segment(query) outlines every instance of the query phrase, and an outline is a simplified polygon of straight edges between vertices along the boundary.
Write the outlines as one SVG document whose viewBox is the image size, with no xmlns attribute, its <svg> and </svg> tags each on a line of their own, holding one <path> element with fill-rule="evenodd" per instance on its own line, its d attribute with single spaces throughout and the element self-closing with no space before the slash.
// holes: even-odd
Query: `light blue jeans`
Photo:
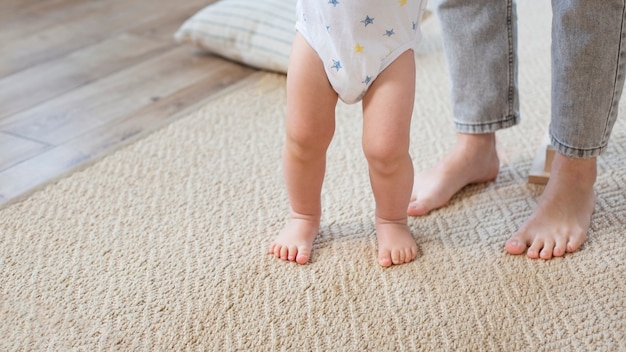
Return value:
<svg viewBox="0 0 626 352">
<path fill-rule="evenodd" d="M 553 17 L 552 30 L 552 95 L 550 133 L 552 143 L 559 153 L 572 158 L 588 158 L 598 156 L 606 149 L 617 115 L 618 104 L 624 84 L 626 53 L 626 0 L 552 0 Z M 514 0 L 436 0 L 442 27 L 442 35 L 451 77 L 454 123 L 458 132 L 477 134 L 494 132 L 517 124 L 520 120 L 517 75 L 517 21 L 516 4 Z"/>
</svg>

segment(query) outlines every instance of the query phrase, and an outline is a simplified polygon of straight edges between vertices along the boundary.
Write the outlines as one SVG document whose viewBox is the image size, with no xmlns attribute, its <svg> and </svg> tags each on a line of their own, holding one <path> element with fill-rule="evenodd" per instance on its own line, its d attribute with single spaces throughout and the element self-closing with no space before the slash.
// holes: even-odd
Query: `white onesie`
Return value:
<svg viewBox="0 0 626 352">
<path fill-rule="evenodd" d="M 351 104 L 361 100 L 371 84 L 382 71 L 403 53 L 410 49 L 415 50 L 421 35 L 419 24 L 427 0 L 298 0 L 296 29 L 317 53 L 323 62 L 329 80 L 333 88 L 344 102 Z"/>
</svg>

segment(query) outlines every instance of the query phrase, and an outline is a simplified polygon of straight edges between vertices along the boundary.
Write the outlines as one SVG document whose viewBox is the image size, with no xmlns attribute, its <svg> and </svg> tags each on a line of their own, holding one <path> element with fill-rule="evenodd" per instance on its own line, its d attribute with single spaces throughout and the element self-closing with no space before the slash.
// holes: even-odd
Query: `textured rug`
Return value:
<svg viewBox="0 0 626 352">
<path fill-rule="evenodd" d="M 526 183 L 533 156 L 547 129 L 549 110 L 549 4 L 520 2 L 520 78 L 523 124 L 500 133 L 501 173 L 495 182 L 467 187 L 444 208 L 409 222 L 421 252 L 413 263 L 383 270 L 377 263 L 372 198 L 360 144 L 361 120 L 358 105 L 338 107 L 337 132 L 329 152 L 327 177 L 323 193 L 324 217 L 311 262 L 306 267 L 280 261 L 266 254 L 267 247 L 284 223 L 288 207 L 280 167 L 285 99 L 285 77 L 261 72 L 243 86 L 187 117 L 0 212 L 0 351 L 122 350 L 303 351 L 520 350 L 626 350 L 626 191 L 626 126 L 622 115 L 616 126 L 609 150 L 599 159 L 598 202 L 588 240 L 580 251 L 547 262 L 507 255 L 502 245 L 530 214 L 543 187 Z M 426 21 L 424 42 L 418 54 L 418 94 L 412 132 L 412 152 L 417 171 L 438 161 L 453 141 L 447 77 L 436 19 Z"/>
</svg>

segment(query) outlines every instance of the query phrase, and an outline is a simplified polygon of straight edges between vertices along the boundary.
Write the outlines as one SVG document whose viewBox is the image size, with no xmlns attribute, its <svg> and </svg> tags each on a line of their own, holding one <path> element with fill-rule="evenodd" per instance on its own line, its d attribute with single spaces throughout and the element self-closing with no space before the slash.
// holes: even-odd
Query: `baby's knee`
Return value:
<svg viewBox="0 0 626 352">
<path fill-rule="evenodd" d="M 290 154 L 295 155 L 302 159 L 309 159 L 314 158 L 326 153 L 327 150 L 330 143 L 330 138 L 326 139 L 322 138 L 318 135 L 304 131 L 299 133 L 288 133 L 286 137 L 286 143 L 285 148 Z"/>
<path fill-rule="evenodd" d="M 363 149 L 370 168 L 379 173 L 387 174 L 391 174 L 401 167 L 403 162 L 405 162 L 410 157 L 407 149 L 397 145 L 393 145 L 393 143 L 364 143 Z"/>
</svg>

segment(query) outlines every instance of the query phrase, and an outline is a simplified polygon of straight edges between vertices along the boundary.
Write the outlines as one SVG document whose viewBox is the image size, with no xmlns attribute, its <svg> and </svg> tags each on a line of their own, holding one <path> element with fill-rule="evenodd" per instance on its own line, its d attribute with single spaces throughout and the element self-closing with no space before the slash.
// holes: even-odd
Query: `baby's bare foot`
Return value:
<svg viewBox="0 0 626 352">
<path fill-rule="evenodd" d="M 554 160 L 549 181 L 533 213 L 517 232 L 517 233 L 508 240 L 505 247 L 509 253 L 517 255 L 526 252 L 528 257 L 534 259 L 541 258 L 546 260 L 562 256 L 567 252 L 574 252 L 584 243 L 591 223 L 591 216 L 594 210 L 596 198 L 593 188 L 596 177 L 596 159 L 569 159 L 557 153 Z"/>
<path fill-rule="evenodd" d="M 314 240 L 318 233 L 319 229 L 319 219 L 313 219 L 302 216 L 292 215 L 283 229 L 274 241 L 269 248 L 268 253 L 274 255 L 278 258 L 287 261 L 294 261 L 300 264 L 305 264 L 309 261 Z"/>
<path fill-rule="evenodd" d="M 408 263 L 414 260 L 417 254 L 418 248 L 407 224 L 406 221 L 394 222 L 387 221 L 377 218 L 376 230 L 378 242 L 378 260 L 380 265 L 384 267 Z"/>
<path fill-rule="evenodd" d="M 411 200 L 407 212 L 411 216 L 422 216 L 427 214 L 431 211 L 447 204 L 453 195 L 469 184 L 487 182 L 495 179 L 499 171 L 499 161 L 496 150 L 495 137 L 494 133 L 486 134 L 463 134 L 459 133 L 453 149 L 435 166 L 419 174 L 415 178 Z"/>
</svg>

